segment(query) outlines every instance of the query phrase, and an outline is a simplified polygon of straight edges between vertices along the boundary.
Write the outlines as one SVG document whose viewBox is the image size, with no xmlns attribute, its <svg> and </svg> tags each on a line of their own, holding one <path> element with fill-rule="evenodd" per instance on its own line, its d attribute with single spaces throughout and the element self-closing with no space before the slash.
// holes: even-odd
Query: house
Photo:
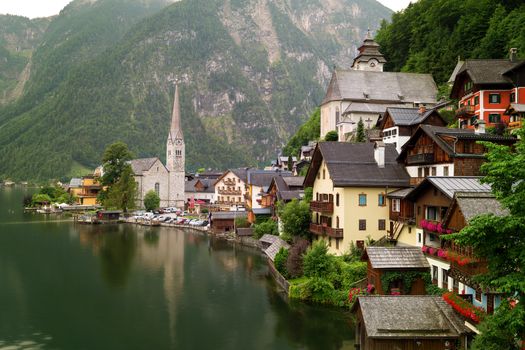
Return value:
<svg viewBox="0 0 525 350">
<path fill-rule="evenodd" d="M 424 275 L 429 273 L 429 265 L 420 248 L 416 247 L 382 247 L 368 246 L 363 255 L 362 260 L 367 262 L 367 279 L 369 284 L 374 286 L 376 294 L 384 295 L 395 294 L 426 295 Z M 409 275 L 414 277 L 410 285 L 405 285 L 404 279 L 399 276 L 404 274 Z"/>
<path fill-rule="evenodd" d="M 405 295 L 401 296 L 360 296 L 351 310 L 356 314 L 355 348 L 362 350 L 393 349 L 455 350 L 467 349 L 468 337 L 472 332 L 465 326 L 463 321 L 445 301 L 439 296 L 420 296 Z"/>
<path fill-rule="evenodd" d="M 247 177 L 245 199 L 246 210 L 248 211 L 248 221 L 255 224 L 257 216 L 271 216 L 271 211 L 270 207 L 264 206 L 262 202 L 265 195 L 276 174 L 287 177 L 291 177 L 292 176 L 291 172 L 281 171 L 270 171 L 251 169 L 247 171 Z"/>
<path fill-rule="evenodd" d="M 296 165 L 297 161 L 297 157 L 293 156 L 290 160 L 289 157 L 285 156 L 279 156 L 278 158 L 277 167 L 282 170 L 287 170 L 291 171 Z M 290 163 L 289 161 L 291 160 L 291 164 L 288 163 Z"/>
<path fill-rule="evenodd" d="M 388 218 L 388 209 L 386 198 L 388 192 L 409 186 L 409 177 L 403 166 L 395 161 L 397 154 L 394 146 L 381 143 L 368 143 L 354 144 L 339 142 L 319 142 L 312 158 L 312 163 L 305 178 L 304 187 L 313 187 L 313 200 L 310 205 L 312 216 L 310 231 L 316 238 L 328 240 L 330 253 L 341 254 L 348 250 L 351 242 L 359 246 L 363 246 L 368 236 L 376 240 L 384 237 L 387 232 L 386 222 Z"/>
<path fill-rule="evenodd" d="M 369 32 L 359 50 L 359 54 L 354 60 L 351 70 L 334 70 L 324 98 L 320 105 L 321 115 L 320 136 L 322 140 L 329 131 L 338 131 L 339 141 L 346 140 L 348 134 L 354 132 L 360 119 L 363 121 L 365 128 L 373 128 L 376 124 L 379 117 L 385 112 L 387 107 L 413 107 L 423 104 L 431 108 L 436 102 L 437 88 L 431 74 L 400 73 L 396 72 L 383 72 L 383 66 L 386 61 L 384 57 L 380 52 L 379 45 L 372 39 Z"/>
<path fill-rule="evenodd" d="M 469 224 L 474 217 L 484 214 L 491 214 L 497 216 L 509 215 L 509 211 L 502 206 L 492 193 L 482 192 L 456 192 L 452 202 L 442 222 L 445 232 L 440 235 L 439 245 L 434 242 L 430 242 L 426 249 L 426 254 L 430 255 L 430 248 L 433 247 L 435 256 L 431 258 L 445 260 L 450 263 L 449 277 L 453 280 L 453 291 L 476 306 L 484 309 L 490 315 L 500 304 L 502 295 L 477 283 L 474 278 L 478 274 L 487 271 L 487 261 L 481 261 L 474 256 L 474 252 L 470 247 L 458 246 L 452 241 L 444 241 L 440 239 L 449 232 L 458 232 Z"/>
<path fill-rule="evenodd" d="M 72 178 L 67 186 L 67 191 L 70 195 L 79 199 L 79 196 L 82 191 L 82 178 Z"/>
<path fill-rule="evenodd" d="M 310 142 L 306 145 L 301 146 L 299 158 L 299 161 L 304 161 L 302 160 L 310 161 L 316 146 L 317 142 L 313 141 L 308 141 Z"/>
<path fill-rule="evenodd" d="M 396 146 L 396 150 L 400 153 L 402 147 L 410 138 L 421 124 L 425 124 L 443 127 L 447 125 L 447 124 L 436 109 L 427 109 L 423 104 L 418 108 L 410 108 L 388 107 L 383 117 L 378 123 L 382 134 L 382 139 L 384 143 L 391 143 Z"/>
<path fill-rule="evenodd" d="M 294 199 L 301 200 L 304 196 L 304 192 L 303 187 L 304 177 L 294 176 L 284 176 L 281 174 L 276 174 L 272 179 L 272 181 L 266 192 L 262 197 L 261 206 L 265 208 L 270 208 L 270 213 L 272 217 L 277 217 L 277 211 L 275 205 L 279 202 L 287 203 Z"/>
<path fill-rule="evenodd" d="M 508 108 L 512 105 L 525 104 L 525 61 L 516 59 L 517 49 L 511 47 L 509 59 L 468 59 L 464 61 L 459 61 L 449 81 L 452 85 L 450 97 L 459 100 L 459 107 L 456 112 L 461 128 L 473 128 L 479 120 L 483 120 L 487 126 L 496 126 L 502 124 L 512 128 L 519 128 L 522 124 L 519 116 L 509 114 Z"/>
<path fill-rule="evenodd" d="M 278 236 L 268 234 L 264 234 L 259 240 L 261 247 L 263 251 L 269 259 L 273 262 L 275 259 L 275 257 L 281 248 L 289 249 L 290 245 L 285 241 Z"/>
<path fill-rule="evenodd" d="M 513 145 L 517 138 L 486 133 L 481 122 L 477 130 L 463 129 L 456 129 L 422 124 L 404 145 L 397 159 L 404 165 L 411 178 L 411 184 L 419 184 L 426 176 L 480 176 L 480 166 L 485 160 L 484 154 L 486 150 L 484 146 L 477 143 L 479 141 L 488 141 L 500 144 Z"/>
<path fill-rule="evenodd" d="M 212 233 L 222 233 L 235 232 L 236 227 L 235 220 L 238 218 L 247 218 L 247 212 L 237 211 L 217 211 L 210 213 L 210 225 Z"/>
<path fill-rule="evenodd" d="M 387 193 L 389 212 L 389 221 L 387 233 L 387 237 L 389 241 L 401 246 L 412 246 L 416 245 L 415 230 L 415 220 L 414 203 L 405 197 L 413 190 L 413 187 L 409 187 Z"/>
<path fill-rule="evenodd" d="M 68 193 L 76 198 L 78 205 L 93 206 L 97 205 L 97 198 L 99 193 L 102 189 L 102 185 L 99 183 L 98 178 L 94 175 L 87 175 L 80 178 L 71 178 L 68 188 Z"/>
<path fill-rule="evenodd" d="M 215 196 L 214 197 L 220 210 L 244 210 L 245 204 L 246 185 L 248 168 L 239 168 L 237 169 L 231 169 L 224 172 L 214 183 Z"/>
<path fill-rule="evenodd" d="M 186 203 L 190 203 L 192 201 L 200 201 L 208 204 L 215 202 L 215 189 L 214 184 L 216 180 L 202 177 L 199 176 L 191 180 L 185 182 L 185 199 Z"/>
</svg>

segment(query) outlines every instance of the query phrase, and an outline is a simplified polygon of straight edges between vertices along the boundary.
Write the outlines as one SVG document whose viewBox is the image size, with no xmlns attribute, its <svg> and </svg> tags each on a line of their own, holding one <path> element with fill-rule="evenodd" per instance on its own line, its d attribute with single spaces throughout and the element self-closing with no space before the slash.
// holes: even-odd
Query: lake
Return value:
<svg viewBox="0 0 525 350">
<path fill-rule="evenodd" d="M 206 235 L 174 228 L 144 227 L 125 224 L 117 225 L 78 225 L 64 217 L 22 213 L 22 198 L 34 190 L 14 187 L 0 189 L 0 349 L 210 349 L 353 349 L 353 325 L 348 312 L 300 303 L 288 303 L 269 277 L 265 258 L 256 250 L 213 239 Z"/>
</svg>

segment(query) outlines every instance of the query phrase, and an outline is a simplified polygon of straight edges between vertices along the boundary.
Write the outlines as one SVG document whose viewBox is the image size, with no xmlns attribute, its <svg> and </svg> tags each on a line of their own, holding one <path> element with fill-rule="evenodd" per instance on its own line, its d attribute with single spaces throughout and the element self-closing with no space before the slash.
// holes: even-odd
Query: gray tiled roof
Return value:
<svg viewBox="0 0 525 350">
<path fill-rule="evenodd" d="M 413 187 L 407 187 L 409 188 L 404 188 L 388 193 L 387 196 L 389 198 L 403 198 L 410 193 L 413 189 Z"/>
<path fill-rule="evenodd" d="M 80 178 L 73 178 L 70 180 L 69 187 L 72 188 L 77 188 L 82 187 L 82 179 Z"/>
<path fill-rule="evenodd" d="M 421 339 L 449 337 L 454 338 L 467 333 L 471 333 L 460 318 L 446 302 L 439 296 L 360 296 L 358 300 L 367 334 L 369 338 L 405 339 L 417 337 Z"/>
<path fill-rule="evenodd" d="M 335 100 L 374 101 L 383 101 L 386 103 L 409 103 L 413 102 L 428 103 L 436 103 L 437 87 L 431 75 L 427 74 L 406 73 L 394 72 L 383 72 L 352 70 L 337 70 L 333 73 L 332 80 L 322 104 Z"/>
<path fill-rule="evenodd" d="M 247 217 L 247 213 L 244 211 L 219 211 L 217 212 L 212 212 L 211 216 L 213 221 L 214 220 L 216 219 L 223 220 L 239 218 L 243 217 L 243 218 Z"/>
<path fill-rule="evenodd" d="M 196 183 L 199 181 L 204 184 L 204 191 L 200 191 L 199 193 L 214 193 L 215 189 L 213 185 L 215 181 L 215 179 L 205 178 L 199 178 L 199 177 L 192 180 L 186 181 L 185 184 L 185 191 L 186 193 L 190 193 L 197 192 L 195 188 Z"/>
<path fill-rule="evenodd" d="M 149 170 L 158 159 L 157 157 L 153 158 L 144 158 L 131 160 L 130 163 L 134 174 L 137 175 L 142 175 L 143 173 L 144 172 Z"/>
<path fill-rule="evenodd" d="M 284 182 L 290 187 L 302 187 L 304 180 L 304 176 L 286 176 L 284 177 L 283 178 Z"/>
<path fill-rule="evenodd" d="M 396 162 L 397 153 L 395 147 L 390 144 L 385 145 L 385 165 L 381 169 L 377 164 L 374 157 L 374 143 L 364 143 L 356 144 L 341 142 L 319 142 L 318 147 L 323 159 L 327 164 L 329 175 L 335 186 L 339 187 L 354 186 L 367 186 L 372 187 L 381 186 L 404 187 L 409 185 L 409 176 L 405 169 L 400 163 Z"/>
<path fill-rule="evenodd" d="M 371 264 L 374 269 L 387 269 L 430 268 L 427 260 L 423 254 L 420 248 L 416 247 L 366 247 L 366 253 Z"/>
<path fill-rule="evenodd" d="M 459 74 L 466 71 L 472 80 L 474 84 L 504 84 L 511 83 L 510 79 L 502 74 L 521 63 L 523 61 L 512 62 L 508 59 L 467 59 L 462 65 L 457 74 Z"/>
<path fill-rule="evenodd" d="M 423 121 L 430 115 L 435 111 L 430 109 L 423 113 L 419 113 L 419 108 L 410 108 L 388 107 L 387 111 L 396 125 L 401 126 L 408 126 L 412 125 L 419 124 Z"/>
<path fill-rule="evenodd" d="M 433 184 L 437 188 L 447 195 L 451 200 L 456 192 L 485 193 L 491 192 L 491 186 L 488 184 L 482 184 L 480 181 L 481 177 L 461 177 L 457 176 L 445 177 L 438 177 L 430 176 L 424 180 Z"/>
<path fill-rule="evenodd" d="M 342 115 L 354 112 L 361 112 L 379 114 L 383 113 L 390 107 L 400 107 L 404 104 L 389 104 L 373 103 L 357 102 L 353 102 L 348 105 Z"/>
<path fill-rule="evenodd" d="M 276 255 L 279 251 L 281 248 L 289 249 L 290 245 L 283 240 L 278 236 L 275 236 L 266 234 L 261 237 L 260 241 L 266 243 L 270 243 L 270 246 L 264 250 L 264 252 L 273 262 L 274 260 Z"/>
<path fill-rule="evenodd" d="M 292 176 L 291 172 L 286 171 L 282 171 L 278 172 L 274 171 L 254 170 L 249 170 L 247 176 L 247 183 L 253 185 L 266 188 L 269 187 L 274 177 L 280 174 L 282 176 Z"/>
<path fill-rule="evenodd" d="M 485 193 L 459 192 L 455 194 L 455 199 L 467 223 L 473 218 L 479 215 L 486 214 L 492 214 L 496 216 L 504 216 L 509 214 L 508 209 L 504 208 L 498 200 L 490 193 Z"/>
</svg>

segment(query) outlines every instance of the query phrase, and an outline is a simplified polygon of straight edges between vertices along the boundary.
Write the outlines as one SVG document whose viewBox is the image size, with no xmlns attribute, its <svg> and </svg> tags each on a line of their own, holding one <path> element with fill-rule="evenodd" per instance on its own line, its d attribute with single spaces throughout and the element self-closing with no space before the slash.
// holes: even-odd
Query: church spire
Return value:
<svg viewBox="0 0 525 350">
<path fill-rule="evenodd" d="M 182 129 L 180 125 L 181 114 L 180 113 L 179 90 L 179 88 L 177 84 L 175 86 L 175 90 L 173 107 L 171 124 L 170 131 L 170 137 L 172 140 L 177 139 L 182 139 L 183 137 Z"/>
</svg>

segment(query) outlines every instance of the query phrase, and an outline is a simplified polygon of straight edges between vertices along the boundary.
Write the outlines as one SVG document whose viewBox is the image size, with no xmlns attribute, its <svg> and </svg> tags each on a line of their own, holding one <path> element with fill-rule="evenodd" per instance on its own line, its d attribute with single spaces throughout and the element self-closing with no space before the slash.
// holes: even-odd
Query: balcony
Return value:
<svg viewBox="0 0 525 350">
<path fill-rule="evenodd" d="M 338 229 L 326 226 L 313 223 L 311 223 L 310 226 L 310 232 L 313 234 L 321 236 L 326 236 L 334 238 L 343 238 L 343 229 Z"/>
<path fill-rule="evenodd" d="M 469 118 L 475 115 L 475 106 L 469 105 L 465 106 L 463 106 L 457 109 L 456 112 L 456 117 L 459 118 Z"/>
<path fill-rule="evenodd" d="M 521 128 L 522 124 L 522 123 L 521 119 L 520 121 L 509 122 L 508 127 L 509 129 L 514 130 L 512 129 L 517 129 Z"/>
<path fill-rule="evenodd" d="M 432 153 L 418 153 L 420 154 L 408 155 L 407 158 L 407 165 L 426 164 L 430 164 L 434 163 L 434 154 Z"/>
<path fill-rule="evenodd" d="M 321 201 L 311 201 L 310 206 L 310 210 L 313 211 L 323 213 L 333 213 L 334 207 L 334 206 L 333 202 L 325 201 L 327 202 Z"/>
<path fill-rule="evenodd" d="M 224 195 L 236 195 L 240 196 L 242 195 L 242 191 L 240 190 L 233 190 L 223 189 L 219 189 L 218 192 L 219 194 Z"/>
<path fill-rule="evenodd" d="M 223 181 L 224 185 L 229 186 L 234 186 L 236 185 L 236 181 L 233 179 L 224 179 Z"/>
</svg>

